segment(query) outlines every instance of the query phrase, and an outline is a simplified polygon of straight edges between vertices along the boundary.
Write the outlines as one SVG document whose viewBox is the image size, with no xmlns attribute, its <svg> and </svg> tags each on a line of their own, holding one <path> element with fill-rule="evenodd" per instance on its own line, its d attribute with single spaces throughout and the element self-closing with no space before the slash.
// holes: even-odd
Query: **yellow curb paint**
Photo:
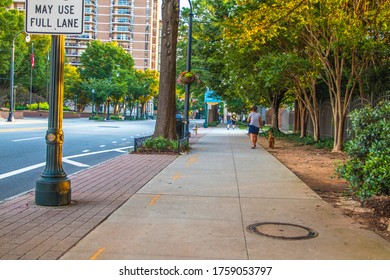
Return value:
<svg viewBox="0 0 390 280">
<path fill-rule="evenodd" d="M 149 205 L 151 206 L 155 204 L 158 199 L 159 199 L 161 195 L 156 195 L 156 197 L 155 195 L 151 201 L 150 201 Z"/>
<path fill-rule="evenodd" d="M 101 248 L 94 253 L 90 258 L 89 260 L 95 260 L 107 249 L 103 247 Z"/>
<path fill-rule="evenodd" d="M 175 181 L 181 177 L 181 175 L 182 174 L 178 173 L 173 177 L 173 181 Z"/>
</svg>

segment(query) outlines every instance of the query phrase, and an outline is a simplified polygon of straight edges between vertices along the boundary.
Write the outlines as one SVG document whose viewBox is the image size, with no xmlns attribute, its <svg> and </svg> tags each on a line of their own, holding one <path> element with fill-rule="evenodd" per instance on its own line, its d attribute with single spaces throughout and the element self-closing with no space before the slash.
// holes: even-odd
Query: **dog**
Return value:
<svg viewBox="0 0 390 280">
<path fill-rule="evenodd" d="M 269 131 L 268 140 L 269 148 L 270 148 L 274 149 L 275 141 L 274 137 L 271 130 Z"/>
</svg>

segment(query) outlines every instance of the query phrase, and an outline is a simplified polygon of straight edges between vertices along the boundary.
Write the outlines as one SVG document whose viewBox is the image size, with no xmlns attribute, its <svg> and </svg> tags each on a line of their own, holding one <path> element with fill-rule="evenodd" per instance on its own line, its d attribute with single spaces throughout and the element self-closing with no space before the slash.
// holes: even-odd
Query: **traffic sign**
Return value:
<svg viewBox="0 0 390 280">
<path fill-rule="evenodd" d="M 82 34 L 84 25 L 84 0 L 26 0 L 26 33 L 47 34 Z"/>
</svg>

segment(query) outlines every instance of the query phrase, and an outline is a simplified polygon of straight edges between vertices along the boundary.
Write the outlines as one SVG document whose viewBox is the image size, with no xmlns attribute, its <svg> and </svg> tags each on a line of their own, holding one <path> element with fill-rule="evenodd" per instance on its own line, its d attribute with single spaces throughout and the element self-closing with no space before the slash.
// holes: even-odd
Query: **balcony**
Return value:
<svg viewBox="0 0 390 280">
<path fill-rule="evenodd" d="M 115 7 L 127 7 L 131 6 L 131 5 L 130 1 L 126 0 L 115 0 L 117 1 L 113 1 L 112 4 Z"/>
<path fill-rule="evenodd" d="M 131 16 L 131 13 L 129 9 L 114 9 L 113 14 L 114 15 L 124 16 L 129 17 Z"/>
<path fill-rule="evenodd" d="M 89 14 L 95 14 L 95 9 L 91 8 L 85 8 L 84 10 L 86 15 Z"/>
</svg>

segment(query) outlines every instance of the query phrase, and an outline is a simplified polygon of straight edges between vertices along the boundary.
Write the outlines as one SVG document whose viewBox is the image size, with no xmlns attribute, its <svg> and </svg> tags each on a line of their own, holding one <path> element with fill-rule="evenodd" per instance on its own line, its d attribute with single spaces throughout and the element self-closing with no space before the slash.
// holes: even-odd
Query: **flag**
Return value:
<svg viewBox="0 0 390 280">
<path fill-rule="evenodd" d="M 32 52 L 31 57 L 31 67 L 34 68 L 35 61 L 34 52 Z"/>
</svg>

